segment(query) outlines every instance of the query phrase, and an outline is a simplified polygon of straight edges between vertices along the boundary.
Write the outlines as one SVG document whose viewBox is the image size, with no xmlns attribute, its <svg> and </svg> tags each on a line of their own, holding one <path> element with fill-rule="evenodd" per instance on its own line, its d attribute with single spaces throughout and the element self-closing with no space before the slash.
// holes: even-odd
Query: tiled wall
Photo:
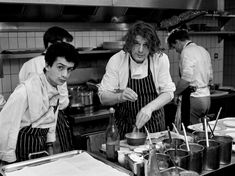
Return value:
<svg viewBox="0 0 235 176">
<path fill-rule="evenodd" d="M 13 49 L 26 48 L 30 49 L 43 48 L 43 42 L 42 40 L 43 32 L 0 32 L 0 46 L 2 50 L 7 49 Z M 214 82 L 222 84 L 223 82 L 223 59 L 224 45 L 223 41 L 219 41 L 217 35 L 192 35 L 192 40 L 198 44 L 204 46 L 209 52 L 211 54 L 214 73 Z M 84 47 L 89 46 L 96 47 L 101 45 L 105 41 L 110 41 L 121 40 L 122 36 L 125 35 L 126 31 L 69 31 L 74 37 L 73 44 L 77 47 Z M 4 77 L 0 79 L 0 93 L 4 95 L 7 100 L 10 94 L 18 84 L 18 75 L 20 68 L 27 59 L 12 59 L 10 60 L 3 60 L 3 67 Z M 98 68 L 99 72 L 94 64 L 94 68 L 82 68 L 78 70 L 72 75 L 71 80 L 78 80 L 78 82 L 84 81 L 84 78 L 87 79 L 94 76 L 101 79 L 104 69 L 105 65 L 107 61 L 103 61 L 99 58 L 97 58 L 99 65 L 103 65 L 103 68 Z M 175 83 L 179 79 L 178 74 L 178 54 L 174 51 L 168 50 L 165 41 L 166 36 L 167 38 L 167 32 L 157 31 L 163 47 L 167 49 L 165 51 L 169 58 L 171 66 L 170 70 L 172 77 Z M 218 53 L 218 59 L 213 57 Z M 208 19 L 201 19 L 203 22 Z"/>
</svg>

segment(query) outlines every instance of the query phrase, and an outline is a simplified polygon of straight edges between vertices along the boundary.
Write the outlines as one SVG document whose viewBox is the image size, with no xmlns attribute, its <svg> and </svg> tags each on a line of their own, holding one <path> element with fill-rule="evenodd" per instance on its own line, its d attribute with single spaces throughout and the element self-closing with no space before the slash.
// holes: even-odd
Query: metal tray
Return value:
<svg viewBox="0 0 235 176">
<path fill-rule="evenodd" d="M 85 152 L 86 152 L 96 159 L 114 168 L 131 176 L 135 175 L 130 171 L 114 163 L 107 160 L 101 156 L 100 156 L 96 154 L 92 153 L 82 150 L 74 150 L 72 151 L 66 152 L 49 156 L 29 160 L 11 164 L 3 166 L 1 169 L 0 174 L 2 170 L 3 175 L 8 172 L 12 172 L 23 168 L 29 166 L 31 167 L 39 165 L 44 164 L 55 161 L 59 159 L 71 157 L 82 153 Z"/>
</svg>

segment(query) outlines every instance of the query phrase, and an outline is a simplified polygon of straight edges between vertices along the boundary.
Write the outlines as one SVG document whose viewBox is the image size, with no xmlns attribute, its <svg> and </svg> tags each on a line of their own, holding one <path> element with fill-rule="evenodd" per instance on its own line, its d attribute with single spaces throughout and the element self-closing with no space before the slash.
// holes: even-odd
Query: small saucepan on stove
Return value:
<svg viewBox="0 0 235 176">
<path fill-rule="evenodd" d="M 136 131 L 137 132 L 133 132 L 125 134 L 125 138 L 127 139 L 127 144 L 134 146 L 146 144 L 145 143 L 147 135 L 146 134 L 142 132 Z"/>
</svg>

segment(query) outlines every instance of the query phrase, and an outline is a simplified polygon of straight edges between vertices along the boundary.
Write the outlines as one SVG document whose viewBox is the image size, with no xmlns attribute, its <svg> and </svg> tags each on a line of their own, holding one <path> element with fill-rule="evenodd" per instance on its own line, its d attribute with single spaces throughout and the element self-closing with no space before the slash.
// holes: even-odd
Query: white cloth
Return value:
<svg viewBox="0 0 235 176">
<path fill-rule="evenodd" d="M 40 74 L 43 73 L 43 69 L 45 68 L 45 57 L 44 55 L 40 55 L 40 56 L 35 57 L 24 63 L 19 73 L 19 81 L 22 82 L 29 78 L 32 74 L 36 73 Z M 64 109 L 68 106 L 69 102 L 68 94 L 67 83 L 62 84 L 64 85 L 58 86 L 58 90 L 60 94 L 60 101 L 59 109 Z"/>
<path fill-rule="evenodd" d="M 115 168 L 115 166 L 111 166 L 99 160 L 92 157 L 92 156 L 85 152 L 82 153 L 74 156 L 73 157 L 61 158 L 55 161 L 50 162 L 35 166 L 29 167 L 25 167 L 22 169 L 10 172 L 6 172 L 6 176 L 59 176 L 126 176 L 131 175 L 126 172 L 120 170 L 122 169 L 118 168 Z"/>
<path fill-rule="evenodd" d="M 213 79 L 213 73 L 210 54 L 203 47 L 199 46 L 194 43 L 189 44 L 185 46 L 182 51 L 180 57 L 179 67 L 180 67 L 181 78 L 189 82 L 190 82 L 190 86 L 194 86 L 198 88 L 197 89 L 196 92 L 191 93 L 191 96 L 196 97 L 200 97 L 209 96 L 210 94 L 209 88 L 208 86 L 209 82 Z"/>
<path fill-rule="evenodd" d="M 0 159 L 5 161 L 12 162 L 16 160 L 15 152 L 18 135 L 20 129 L 26 126 L 32 125 L 32 127 L 43 128 L 50 128 L 47 137 L 47 142 L 55 142 L 55 130 L 58 110 L 54 113 L 52 106 L 56 106 L 57 104 L 59 92 L 58 92 L 57 88 L 51 86 L 48 82 L 44 74 L 39 75 L 35 74 L 29 78 L 29 79 L 17 86 L 13 93 L 10 96 L 7 102 L 0 113 Z"/>
<path fill-rule="evenodd" d="M 129 74 L 129 65 L 128 61 L 130 56 L 129 53 L 125 53 L 122 49 L 121 51 L 112 56 L 108 62 L 106 66 L 106 72 L 104 75 L 100 85 L 99 86 L 99 96 L 102 103 L 102 94 L 103 94 L 107 91 L 115 92 L 115 89 L 125 89 L 127 86 Z M 169 62 L 168 56 L 166 54 L 162 53 L 162 55 L 156 53 L 153 57 L 150 57 L 150 69 L 153 76 L 154 83 L 158 94 L 165 92 L 169 93 L 171 96 L 172 99 L 173 97 L 173 92 L 175 89 L 175 85 L 172 81 L 169 70 L 170 67 Z M 131 59 L 130 70 L 131 68 L 131 77 L 134 79 L 140 79 L 146 77 L 148 74 L 148 62 L 146 59 L 142 64 L 138 64 Z"/>
</svg>

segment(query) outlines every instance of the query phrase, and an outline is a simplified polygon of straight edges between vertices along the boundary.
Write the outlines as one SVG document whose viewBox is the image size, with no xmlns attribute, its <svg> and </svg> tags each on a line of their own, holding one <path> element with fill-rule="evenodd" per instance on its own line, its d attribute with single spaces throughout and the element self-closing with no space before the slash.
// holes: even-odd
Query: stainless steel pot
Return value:
<svg viewBox="0 0 235 176">
<path fill-rule="evenodd" d="M 143 145 L 145 143 L 147 135 L 145 133 L 141 132 L 133 132 L 125 134 L 125 138 L 127 139 L 127 144 L 135 146 L 139 145 Z"/>
<path fill-rule="evenodd" d="M 93 95 L 94 95 L 93 91 L 81 91 L 80 94 L 81 98 L 81 102 L 84 106 L 88 106 L 93 105 Z"/>
<path fill-rule="evenodd" d="M 74 108 L 78 108 L 83 107 L 83 105 L 81 101 L 81 98 L 78 93 L 78 87 L 70 87 L 69 89 L 68 87 L 69 95 L 70 103 L 70 107 Z"/>
</svg>

